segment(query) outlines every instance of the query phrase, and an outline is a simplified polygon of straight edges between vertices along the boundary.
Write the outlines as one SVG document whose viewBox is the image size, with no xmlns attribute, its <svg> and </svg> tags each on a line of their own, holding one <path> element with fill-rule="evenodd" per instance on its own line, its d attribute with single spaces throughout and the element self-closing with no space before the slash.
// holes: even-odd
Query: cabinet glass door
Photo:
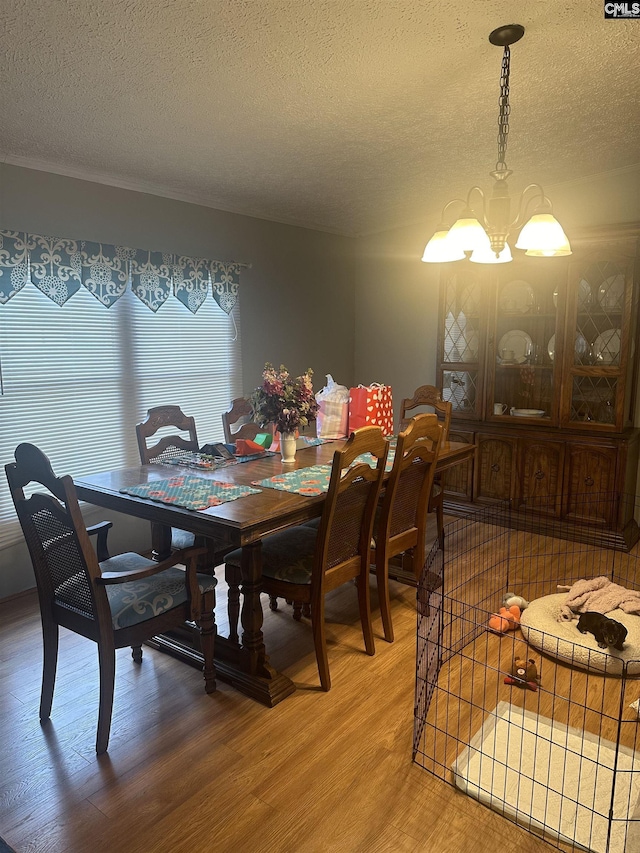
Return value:
<svg viewBox="0 0 640 853">
<path fill-rule="evenodd" d="M 557 355 L 561 342 L 557 337 L 559 309 L 559 283 L 567 269 L 550 268 L 542 261 L 543 268 L 533 268 L 530 263 L 510 264 L 509 270 L 499 271 L 496 292 L 495 325 L 491 339 L 490 367 L 493 379 L 489 384 L 488 415 L 491 419 L 520 418 L 549 421 L 556 418 L 557 403 L 554 383 Z"/>
<path fill-rule="evenodd" d="M 483 275 L 475 270 L 462 269 L 447 273 L 444 290 L 443 326 L 441 330 L 441 383 L 443 400 L 452 402 L 453 416 L 479 417 L 480 413 L 481 390 L 480 381 L 481 348 L 484 340 L 483 319 L 485 308 L 483 296 Z"/>
<path fill-rule="evenodd" d="M 570 325 L 566 359 L 570 389 L 569 402 L 564 414 L 569 423 L 612 429 L 623 427 L 623 408 L 621 399 L 624 392 L 625 374 L 624 353 L 628 352 L 629 338 L 627 300 L 631 298 L 632 275 L 626 259 L 612 257 L 605 260 L 595 260 L 575 268 L 572 283 L 570 316 L 574 321 Z M 573 347 L 568 346 L 572 337 Z"/>
</svg>

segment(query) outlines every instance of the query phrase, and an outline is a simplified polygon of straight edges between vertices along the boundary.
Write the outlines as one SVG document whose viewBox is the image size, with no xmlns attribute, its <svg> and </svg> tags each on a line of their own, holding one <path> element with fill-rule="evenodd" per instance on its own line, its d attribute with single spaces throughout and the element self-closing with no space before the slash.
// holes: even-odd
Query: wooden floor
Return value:
<svg viewBox="0 0 640 853">
<path fill-rule="evenodd" d="M 396 643 L 383 642 L 373 578 L 376 656 L 364 655 L 354 587 L 347 585 L 330 596 L 327 605 L 329 656 L 333 687 L 329 694 L 320 691 L 309 623 L 295 623 L 287 606 L 277 613 L 266 612 L 264 629 L 273 664 L 295 680 L 297 692 L 273 709 L 262 707 L 221 682 L 217 693 L 206 696 L 199 672 L 159 652 L 145 648 L 142 666 L 135 666 L 127 649 L 118 653 L 113 723 L 109 753 L 97 759 L 94 749 L 97 717 L 97 657 L 95 644 L 63 630 L 58 675 L 51 722 L 41 727 L 38 717 L 41 665 L 41 638 L 37 600 L 31 595 L 0 603 L 0 835 L 20 853 L 224 853 L 361 851 L 365 853 L 423 851 L 431 853 L 494 853 L 505 845 L 522 853 L 543 853 L 551 848 L 425 771 L 411 760 L 416 624 L 413 589 L 391 582 Z M 218 622 L 224 631 L 224 594 L 220 594 Z"/>
</svg>

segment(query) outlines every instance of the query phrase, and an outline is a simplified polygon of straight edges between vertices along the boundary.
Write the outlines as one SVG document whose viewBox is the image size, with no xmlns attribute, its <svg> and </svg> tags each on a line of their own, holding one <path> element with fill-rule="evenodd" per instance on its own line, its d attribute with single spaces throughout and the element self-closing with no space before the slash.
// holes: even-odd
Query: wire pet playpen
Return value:
<svg viewBox="0 0 640 853">
<path fill-rule="evenodd" d="M 414 762 L 561 850 L 617 853 L 640 851 L 640 711 L 640 652 L 640 594 L 640 545 L 628 552 L 599 546 L 595 535 L 590 544 L 550 535 L 547 518 L 544 535 L 538 525 L 539 513 L 517 512 L 517 520 L 508 507 L 493 505 L 446 525 L 444 552 L 434 544 L 418 588 L 418 630 Z M 582 579 L 589 589 L 623 590 L 621 608 L 608 613 L 629 629 L 622 651 L 612 647 L 600 648 L 593 635 L 577 631 L 577 613 L 562 611 L 567 600 L 581 610 L 594 599 L 576 599 L 574 584 Z M 522 612 L 521 625 L 500 634 L 488 628 L 490 616 L 498 612 L 508 591 L 530 602 Z M 514 667 L 516 657 L 527 668 L 525 675 Z M 620 496 L 600 496 L 598 500 L 620 500 Z"/>
</svg>

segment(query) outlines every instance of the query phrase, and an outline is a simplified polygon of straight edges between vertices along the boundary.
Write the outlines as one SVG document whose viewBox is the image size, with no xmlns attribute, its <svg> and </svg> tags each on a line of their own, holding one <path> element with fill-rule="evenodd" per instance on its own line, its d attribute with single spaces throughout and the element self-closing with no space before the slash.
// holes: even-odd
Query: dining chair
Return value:
<svg viewBox="0 0 640 853">
<path fill-rule="evenodd" d="M 246 439 L 253 440 L 260 432 L 264 433 L 265 429 L 253 421 L 253 409 L 249 400 L 241 397 L 233 400 L 229 409 L 222 414 L 222 421 L 224 433 L 224 439 L 227 444 L 233 443 L 239 439 Z"/>
<path fill-rule="evenodd" d="M 409 420 L 407 428 L 398 434 L 394 461 L 377 514 L 371 552 L 371 564 L 375 564 L 380 608 L 385 638 L 389 643 L 394 640 L 389 591 L 389 559 L 410 551 L 416 586 L 426 558 L 426 545 L 427 523 L 435 469 L 444 431 L 435 414 L 422 413 Z"/>
<path fill-rule="evenodd" d="M 399 430 L 405 429 L 411 415 L 409 413 L 418 409 L 423 410 L 427 408 L 439 417 L 443 426 L 443 442 L 448 441 L 452 415 L 452 402 L 443 400 L 440 389 L 431 385 L 423 385 L 416 389 L 412 398 L 406 398 L 402 400 L 401 406 Z M 429 512 L 436 512 L 438 535 L 441 546 L 444 547 L 444 483 L 442 477 L 439 473 L 435 476 L 430 501 Z"/>
<path fill-rule="evenodd" d="M 171 405 L 163 405 L 149 409 L 145 421 L 135 426 L 141 464 L 161 463 L 187 451 L 198 452 L 199 446 L 194 417 L 185 415 L 179 406 Z M 224 554 L 230 549 L 223 544 L 211 538 L 195 537 L 193 533 L 172 527 L 171 532 L 171 550 L 179 550 L 196 546 L 206 547 L 208 552 L 205 559 L 211 572 L 223 562 Z M 240 572 L 231 567 L 224 573 L 228 589 L 227 604 L 229 627 L 229 639 L 238 642 L 238 627 L 240 611 L 240 589 L 241 577 Z M 163 434 L 161 438 L 150 444 L 148 440 L 156 436 L 159 432 Z M 179 433 L 166 434 L 169 427 Z"/>
<path fill-rule="evenodd" d="M 355 431 L 340 450 L 334 453 L 327 495 L 318 529 L 302 524 L 265 537 L 262 541 L 262 590 L 273 600 L 278 598 L 309 605 L 314 645 L 321 685 L 324 690 L 329 690 L 331 685 L 326 644 L 325 597 L 328 592 L 352 580 L 356 581 L 360 618 L 366 653 L 372 656 L 375 652 L 369 590 L 369 555 L 374 515 L 384 475 L 389 444 L 384 438 L 379 426 L 367 426 Z M 227 564 L 240 565 L 241 549 L 237 549 L 226 556 Z M 367 459 L 358 459 L 363 454 L 371 454 Z"/>
<path fill-rule="evenodd" d="M 44 453 L 32 444 L 22 443 L 15 449 L 15 461 L 5 466 L 9 487 L 33 564 L 40 606 L 44 651 L 40 714 L 42 723 L 50 718 L 58 658 L 59 626 L 97 642 L 99 667 L 99 705 L 96 751 L 100 755 L 107 750 L 110 734 L 115 676 L 115 649 L 131 646 L 133 661 L 142 663 L 142 643 L 191 619 L 198 627 L 204 666 L 205 691 L 210 694 L 216 690 L 214 659 L 215 622 L 214 617 L 216 578 L 196 571 L 198 549 L 175 552 L 170 559 L 158 563 L 132 551 L 109 558 L 106 543 L 110 521 L 87 528 L 79 508 L 74 482 L 70 476 L 57 477 Z M 25 487 L 31 484 L 47 489 L 25 496 Z M 89 538 L 97 535 L 96 550 Z M 186 569 L 177 567 L 178 562 L 186 564 Z"/>
</svg>

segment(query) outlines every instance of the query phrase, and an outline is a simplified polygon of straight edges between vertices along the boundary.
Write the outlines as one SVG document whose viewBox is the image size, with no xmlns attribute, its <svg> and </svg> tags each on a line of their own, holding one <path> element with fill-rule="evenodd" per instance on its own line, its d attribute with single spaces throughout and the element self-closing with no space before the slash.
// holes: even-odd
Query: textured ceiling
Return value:
<svg viewBox="0 0 640 853">
<path fill-rule="evenodd" d="M 346 234 L 369 233 L 415 222 L 476 182 L 488 187 L 496 156 L 497 102 L 502 49 L 489 45 L 487 34 L 502 23 L 524 24 L 526 37 L 512 48 L 511 127 L 507 160 L 514 190 L 533 180 L 549 184 L 628 166 L 640 160 L 640 21 L 604 21 L 601 0 L 533 0 L 526 2 L 411 0 L 53 0 L 2 0 L 0 70 L 0 158 L 8 162 L 152 192 L 244 214 Z"/>
</svg>

